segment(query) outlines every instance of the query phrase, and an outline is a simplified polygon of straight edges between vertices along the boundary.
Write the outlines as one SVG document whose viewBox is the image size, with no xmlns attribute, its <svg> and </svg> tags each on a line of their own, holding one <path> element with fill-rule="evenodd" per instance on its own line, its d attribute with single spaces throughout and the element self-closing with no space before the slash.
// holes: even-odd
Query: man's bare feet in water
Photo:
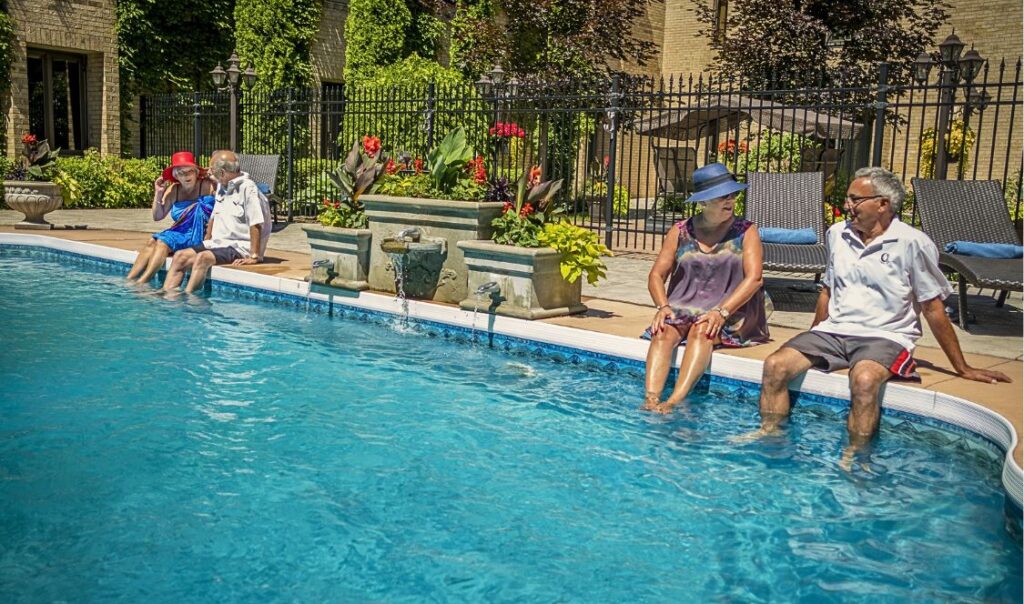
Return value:
<svg viewBox="0 0 1024 604">
<path fill-rule="evenodd" d="M 762 438 L 778 434 L 780 431 L 780 426 L 783 420 L 774 418 L 769 420 L 763 420 L 760 428 L 750 432 L 730 437 L 726 440 L 733 444 L 742 444 L 749 443 Z"/>
</svg>

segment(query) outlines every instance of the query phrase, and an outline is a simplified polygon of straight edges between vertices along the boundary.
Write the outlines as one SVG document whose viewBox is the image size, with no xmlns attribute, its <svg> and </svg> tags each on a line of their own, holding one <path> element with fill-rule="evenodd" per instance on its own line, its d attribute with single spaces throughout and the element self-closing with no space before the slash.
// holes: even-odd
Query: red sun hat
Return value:
<svg viewBox="0 0 1024 604">
<path fill-rule="evenodd" d="M 172 154 L 171 165 L 165 169 L 162 174 L 163 180 L 170 182 L 178 182 L 173 176 L 173 168 L 184 167 L 191 167 L 197 170 L 198 175 L 200 179 L 204 177 L 203 171 L 196 163 L 194 159 L 193 153 L 186 151 L 182 151 Z"/>
</svg>

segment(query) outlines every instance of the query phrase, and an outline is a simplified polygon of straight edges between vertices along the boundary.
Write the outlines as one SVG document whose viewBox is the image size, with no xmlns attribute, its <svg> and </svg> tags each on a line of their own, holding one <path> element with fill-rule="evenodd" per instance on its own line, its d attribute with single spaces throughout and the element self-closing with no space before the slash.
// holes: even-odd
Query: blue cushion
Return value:
<svg viewBox="0 0 1024 604">
<path fill-rule="evenodd" d="M 817 236 L 812 226 L 800 229 L 766 228 L 759 228 L 759 232 L 762 242 L 767 243 L 775 243 L 805 245 L 817 244 Z"/>
<path fill-rule="evenodd" d="M 968 256 L 1003 259 L 1012 259 L 1024 257 L 1024 247 L 1018 245 L 993 243 L 981 243 L 965 241 L 955 241 L 946 244 L 945 249 L 946 252 Z"/>
<path fill-rule="evenodd" d="M 257 187 L 259 191 L 265 195 L 269 195 L 271 192 L 270 186 L 263 182 L 257 182 Z"/>
</svg>

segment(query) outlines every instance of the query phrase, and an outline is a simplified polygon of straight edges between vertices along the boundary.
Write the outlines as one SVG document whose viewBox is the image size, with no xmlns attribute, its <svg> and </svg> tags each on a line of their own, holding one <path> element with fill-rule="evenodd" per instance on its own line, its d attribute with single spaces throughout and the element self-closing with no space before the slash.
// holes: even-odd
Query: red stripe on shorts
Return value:
<svg viewBox="0 0 1024 604">
<path fill-rule="evenodd" d="M 889 368 L 890 372 L 898 376 L 905 378 L 913 377 L 916 368 L 916 364 L 910 352 L 904 349 Z"/>
</svg>

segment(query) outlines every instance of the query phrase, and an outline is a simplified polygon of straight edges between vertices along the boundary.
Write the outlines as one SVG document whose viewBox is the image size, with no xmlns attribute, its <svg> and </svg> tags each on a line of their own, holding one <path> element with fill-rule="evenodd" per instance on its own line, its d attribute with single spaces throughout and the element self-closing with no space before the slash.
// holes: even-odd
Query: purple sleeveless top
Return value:
<svg viewBox="0 0 1024 604">
<path fill-rule="evenodd" d="M 738 287 L 744 276 L 742 258 L 744 233 L 754 223 L 737 217 L 720 242 L 708 253 L 700 249 L 690 218 L 677 224 L 680 234 L 674 267 L 667 288 L 668 302 L 675 314 L 667 323 L 677 327 L 685 338 L 691 324 L 704 313 L 718 306 Z M 765 310 L 765 295 L 762 287 L 745 304 L 730 315 L 723 326 L 721 335 L 722 345 L 729 347 L 744 347 L 767 341 L 769 335 Z"/>
</svg>

